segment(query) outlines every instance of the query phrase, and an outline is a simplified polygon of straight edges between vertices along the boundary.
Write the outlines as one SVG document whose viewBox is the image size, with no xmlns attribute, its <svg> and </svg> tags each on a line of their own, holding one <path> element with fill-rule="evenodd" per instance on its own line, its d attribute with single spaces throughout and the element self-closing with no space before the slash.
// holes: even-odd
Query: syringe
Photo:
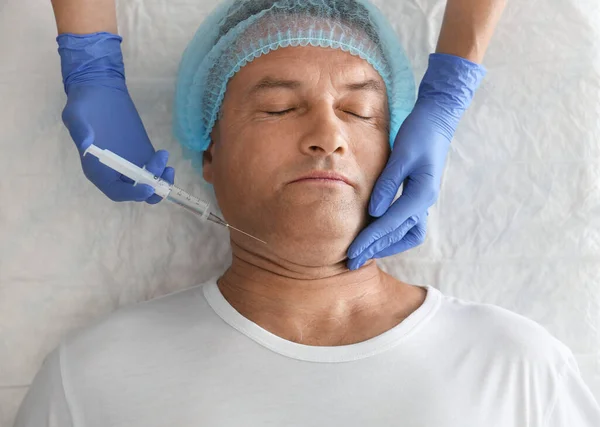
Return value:
<svg viewBox="0 0 600 427">
<path fill-rule="evenodd" d="M 202 220 L 208 220 L 220 225 L 227 227 L 266 244 L 267 243 L 228 224 L 227 222 L 209 211 L 210 203 L 202 200 L 189 194 L 183 190 L 154 175 L 143 167 L 141 168 L 109 150 L 102 149 L 92 144 L 84 151 L 84 156 L 89 153 L 98 158 L 100 162 L 134 181 L 134 186 L 139 183 L 146 184 L 154 188 L 156 194 L 163 198 L 172 202 L 200 216 Z"/>
</svg>

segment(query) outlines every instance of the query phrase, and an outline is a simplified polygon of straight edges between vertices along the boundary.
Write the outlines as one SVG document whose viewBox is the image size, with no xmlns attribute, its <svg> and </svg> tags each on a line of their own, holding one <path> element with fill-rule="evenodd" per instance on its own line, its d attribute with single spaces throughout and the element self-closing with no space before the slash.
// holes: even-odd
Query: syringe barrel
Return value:
<svg viewBox="0 0 600 427">
<path fill-rule="evenodd" d="M 149 185 L 153 187 L 156 194 L 163 198 L 167 197 L 170 192 L 170 184 L 159 177 L 154 175 L 145 169 L 141 168 L 116 154 L 108 150 L 100 148 L 92 144 L 85 152 L 84 155 L 88 152 L 98 158 L 100 162 L 127 177 L 133 180 L 136 184 L 140 183 Z"/>
<path fill-rule="evenodd" d="M 169 194 L 167 200 L 175 203 L 189 210 L 198 215 L 200 215 L 202 220 L 206 220 L 210 213 L 209 211 L 210 203 L 202 200 L 196 197 L 192 196 L 183 190 L 173 185 Z"/>
</svg>

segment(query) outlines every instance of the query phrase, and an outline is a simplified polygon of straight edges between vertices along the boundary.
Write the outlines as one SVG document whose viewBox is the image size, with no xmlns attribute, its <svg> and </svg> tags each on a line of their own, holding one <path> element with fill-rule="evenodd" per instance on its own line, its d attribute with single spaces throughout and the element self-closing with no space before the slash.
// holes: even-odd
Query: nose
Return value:
<svg viewBox="0 0 600 427">
<path fill-rule="evenodd" d="M 301 140 L 301 151 L 305 154 L 313 156 L 325 157 L 337 153 L 342 156 L 348 149 L 348 140 L 347 131 L 342 120 L 336 114 L 334 108 L 330 105 L 325 105 L 315 109 L 311 112 L 310 123 L 310 127 Z"/>
</svg>

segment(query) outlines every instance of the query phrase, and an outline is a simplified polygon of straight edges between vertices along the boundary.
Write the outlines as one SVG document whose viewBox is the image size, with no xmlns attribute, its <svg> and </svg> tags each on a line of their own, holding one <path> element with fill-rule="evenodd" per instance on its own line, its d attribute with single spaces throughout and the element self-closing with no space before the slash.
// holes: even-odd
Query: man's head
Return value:
<svg viewBox="0 0 600 427">
<path fill-rule="evenodd" d="M 283 48 L 263 55 L 241 69 L 228 83 L 219 118 L 211 134 L 211 143 L 204 155 L 203 173 L 205 180 L 213 185 L 219 206 L 228 222 L 269 242 L 269 249 L 288 261 L 309 266 L 326 265 L 343 260 L 348 245 L 366 224 L 368 203 L 372 189 L 389 156 L 389 115 L 385 83 L 376 70 L 366 61 L 341 50 L 308 46 Z M 348 181 L 296 180 L 316 172 L 338 174 Z"/>
<path fill-rule="evenodd" d="M 306 265 L 319 265 L 343 260 L 348 245 L 367 221 L 367 206 L 371 190 L 385 163 L 399 127 L 412 108 L 415 98 L 414 82 L 408 61 L 394 31 L 380 11 L 367 0 L 226 0 L 205 20 L 188 46 L 180 64 L 175 101 L 174 132 L 184 148 L 184 153 L 213 187 L 225 219 L 269 243 L 269 250 L 290 261 Z M 350 184 L 309 181 L 291 182 L 307 174 L 324 171 L 344 175 Z"/>
</svg>

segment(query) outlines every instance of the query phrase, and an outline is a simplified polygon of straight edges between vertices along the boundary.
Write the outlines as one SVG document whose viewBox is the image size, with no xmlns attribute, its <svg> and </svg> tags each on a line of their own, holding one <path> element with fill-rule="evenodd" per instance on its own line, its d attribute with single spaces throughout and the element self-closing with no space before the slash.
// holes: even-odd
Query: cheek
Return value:
<svg viewBox="0 0 600 427">
<path fill-rule="evenodd" d="M 235 171 L 243 172 L 242 179 L 254 179 L 258 182 L 262 180 L 264 176 L 269 176 L 269 172 L 281 167 L 289 156 L 289 151 L 294 147 L 289 142 L 297 132 L 292 123 L 269 123 L 253 122 L 249 119 L 239 121 L 233 126 L 226 129 L 222 134 L 222 143 L 220 152 L 218 153 L 223 166 L 228 169 L 228 173 Z"/>
<path fill-rule="evenodd" d="M 390 147 L 386 140 L 385 142 L 375 141 L 371 144 L 361 144 L 361 146 L 355 153 L 356 159 L 364 177 L 366 185 L 369 191 L 369 194 L 376 181 L 384 169 L 391 153 Z"/>
<path fill-rule="evenodd" d="M 219 147 L 215 146 L 215 190 L 224 195 L 231 195 L 237 198 L 259 198 L 270 191 L 276 173 L 285 161 L 285 154 L 273 149 L 274 142 L 264 139 L 252 137 L 244 131 L 245 138 L 231 138 L 227 140 Z"/>
</svg>

